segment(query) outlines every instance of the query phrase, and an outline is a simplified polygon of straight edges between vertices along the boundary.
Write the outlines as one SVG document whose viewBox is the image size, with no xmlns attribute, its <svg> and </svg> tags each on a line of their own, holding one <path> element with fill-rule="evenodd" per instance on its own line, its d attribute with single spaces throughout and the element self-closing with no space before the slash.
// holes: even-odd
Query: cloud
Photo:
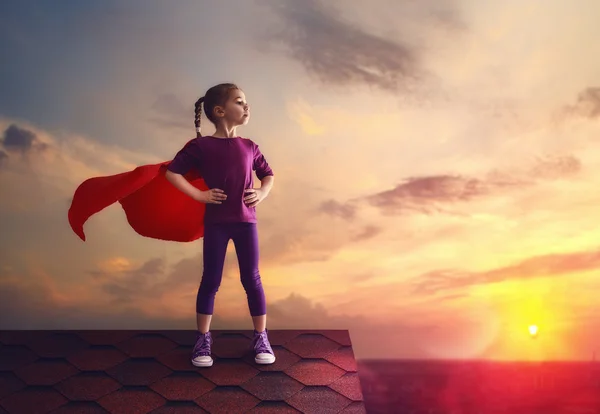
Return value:
<svg viewBox="0 0 600 414">
<path fill-rule="evenodd" d="M 328 239 L 321 236 L 320 232 L 306 229 L 303 231 L 299 222 L 298 225 L 294 225 L 291 231 L 280 230 L 269 236 L 265 243 L 266 248 L 263 248 L 261 254 L 261 262 L 268 262 L 274 265 L 291 265 L 302 262 L 306 263 L 313 262 L 325 262 L 345 243 L 337 241 L 332 237 Z"/>
<path fill-rule="evenodd" d="M 140 264 L 135 264 L 124 258 L 113 258 L 97 264 L 96 268 L 88 272 L 99 285 L 99 289 L 107 293 L 113 304 L 122 304 L 142 299 L 160 299 L 165 296 L 165 292 L 172 291 L 195 293 L 202 279 L 203 267 L 203 257 L 201 253 L 191 257 L 187 257 L 169 266 L 164 257 L 153 257 Z M 236 253 L 229 250 L 224 261 L 223 279 L 239 278 L 239 268 Z"/>
<path fill-rule="evenodd" d="M 95 283 L 99 284 L 99 290 L 107 294 L 112 304 L 121 305 L 134 302 L 139 299 L 160 296 L 156 288 L 157 285 L 167 285 L 163 282 L 166 274 L 166 265 L 163 258 L 151 258 L 140 265 L 136 265 L 123 260 L 113 260 L 109 267 L 105 263 L 99 264 L 97 268 L 88 272 L 93 278 Z"/>
<path fill-rule="evenodd" d="M 61 196 L 71 195 L 77 185 L 87 178 L 115 174 L 134 169 L 138 165 L 159 161 L 157 157 L 148 155 L 139 150 L 129 151 L 117 146 L 103 145 L 87 137 L 69 133 L 62 133 L 58 136 L 23 121 L 15 121 L 0 119 L 0 129 L 4 129 L 2 144 L 6 156 L 0 156 L 6 161 L 10 161 L 12 157 L 8 156 L 19 152 L 28 165 L 18 165 L 18 163 L 8 163 L 8 168 L 18 175 L 18 180 L 23 183 L 28 182 L 43 182 L 45 190 L 53 190 L 56 194 L 56 187 L 60 187 Z"/>
<path fill-rule="evenodd" d="M 68 302 L 57 301 L 55 293 L 56 287 L 37 277 L 8 277 L 0 274 L 0 327 L 7 330 L 18 329 L 50 330 L 57 329 L 81 330 L 106 329 L 158 330 L 169 329 L 196 329 L 194 302 L 190 302 L 184 315 L 169 311 L 157 312 L 154 308 L 160 305 L 155 298 L 144 306 L 138 306 L 135 302 L 118 306 L 104 306 L 85 301 L 85 293 L 92 299 L 98 299 L 95 293 L 91 295 L 89 286 L 79 298 L 71 296 Z M 283 299 L 268 303 L 268 326 L 271 330 L 288 329 L 341 329 L 350 331 L 354 351 L 356 358 L 384 356 L 396 357 L 401 356 L 416 357 L 423 356 L 422 345 L 427 342 L 426 335 L 433 330 L 432 326 L 411 321 L 394 320 L 381 323 L 362 316 L 334 315 L 328 312 L 325 306 L 297 293 L 292 293 Z M 216 312 L 212 319 L 211 330 L 233 329 L 252 329 L 251 319 L 245 308 L 241 314 L 227 316 Z M 29 283 L 23 284 L 24 279 L 29 279 Z"/>
<path fill-rule="evenodd" d="M 0 171 L 0 187 L 1 191 L 0 215 L 9 218 L 3 223 L 0 238 L 7 265 L 29 266 L 30 259 L 26 259 L 24 255 L 31 254 L 48 266 L 61 265 L 60 258 L 65 250 L 76 251 L 70 265 L 78 266 L 79 271 L 86 272 L 83 262 L 88 260 L 94 263 L 105 259 L 102 255 L 156 256 L 156 246 L 143 240 L 131 229 L 122 210 L 118 204 L 109 207 L 93 217 L 86 224 L 86 228 L 95 235 L 91 241 L 93 247 L 86 249 L 72 232 L 66 219 L 70 201 L 78 185 L 88 178 L 116 174 L 131 170 L 136 166 L 161 161 L 155 157 L 145 154 L 142 150 L 128 151 L 118 146 L 103 145 L 84 136 L 77 135 L 64 130 L 51 134 L 35 125 L 21 120 L 0 119 L 0 132 L 8 129 L 10 125 L 17 125 L 18 129 L 28 131 L 35 136 L 32 149 L 43 144 L 44 151 L 30 150 L 24 154 L 5 151 L 8 157 L 2 159 Z M 71 276 L 66 273 L 56 275 L 61 281 Z M 71 275 L 76 278 L 81 275 Z"/>
<path fill-rule="evenodd" d="M 377 226 L 372 225 L 368 225 L 358 234 L 353 237 L 352 240 L 355 241 L 362 241 L 370 239 L 375 237 L 378 235 L 382 232 L 382 228 Z"/>
<path fill-rule="evenodd" d="M 458 269 L 443 269 L 431 271 L 418 276 L 414 285 L 414 294 L 420 295 L 435 294 L 468 287 L 475 285 L 496 283 L 516 279 L 529 279 L 552 276 L 565 276 L 575 273 L 600 269 L 600 251 L 583 251 L 574 253 L 544 255 L 535 257 L 529 258 L 513 265 L 481 272 L 474 272 Z"/>
<path fill-rule="evenodd" d="M 16 283 L 3 282 L 0 277 L 0 326 L 4 329 L 33 329 L 37 330 L 54 329 L 165 329 L 195 329 L 195 318 L 193 314 L 186 318 L 179 318 L 175 315 L 165 313 L 159 314 L 142 309 L 133 303 L 119 307 L 93 303 L 93 299 L 98 299 L 95 292 L 86 305 L 83 295 L 78 302 L 68 303 L 60 303 L 53 299 L 50 288 L 45 283 L 31 284 L 26 286 Z M 221 317 L 217 315 L 213 318 L 214 323 L 219 323 Z M 74 302 L 78 298 L 73 297 Z"/>
<path fill-rule="evenodd" d="M 47 144 L 40 141 L 34 132 L 24 128 L 22 128 L 13 123 L 6 128 L 3 134 L 2 140 L 2 144 L 5 149 L 10 152 L 17 152 L 26 153 L 32 149 L 39 150 L 43 150 L 47 148 Z"/>
<path fill-rule="evenodd" d="M 117 257 L 98 262 L 96 268 L 80 274 L 66 272 L 60 276 L 73 277 L 79 281 L 64 288 L 59 285 L 60 277 L 48 273 L 39 266 L 32 263 L 17 267 L 4 266 L 0 272 L 0 326 L 9 330 L 9 326 L 25 326 L 50 327 L 57 324 L 61 326 L 85 326 L 83 314 L 87 314 L 87 325 L 107 326 L 104 321 L 111 321 L 110 329 L 132 328 L 140 320 L 145 324 L 154 323 L 153 327 L 178 325 L 184 328 L 186 321 L 180 316 L 189 313 L 190 317 L 187 323 L 195 319 L 193 315 L 195 307 L 196 294 L 202 275 L 202 259 L 200 254 L 190 258 L 185 258 L 171 265 L 162 256 L 139 262 L 122 257 Z M 240 297 L 234 284 L 239 281 L 236 255 L 227 254 L 223 280 L 237 278 L 218 294 L 218 298 L 230 301 L 230 295 L 243 301 L 245 296 Z M 19 316 L 11 319 L 1 317 L 10 313 Z M 127 313 L 133 311 L 131 319 Z M 164 318 L 165 313 L 172 317 Z"/>
<path fill-rule="evenodd" d="M 550 180 L 554 180 L 571 177 L 582 171 L 582 164 L 580 160 L 574 156 L 568 155 L 569 156 L 545 157 L 540 157 L 530 171 L 531 176 L 539 179 Z"/>
<path fill-rule="evenodd" d="M 365 84 L 387 91 L 409 90 L 419 82 L 430 76 L 421 64 L 418 48 L 408 40 L 394 41 L 372 33 L 343 17 L 341 11 L 327 3 L 316 0 L 300 2 L 294 1 L 270 2 L 271 9 L 281 18 L 284 27 L 269 34 L 270 42 L 283 45 L 290 56 L 304 67 L 307 72 L 315 77 L 324 85 L 345 86 L 359 84 Z M 436 23 L 454 20 L 455 15 L 447 9 L 428 14 Z M 400 6 L 404 12 L 412 12 L 407 1 Z M 434 3 L 428 3 L 427 7 L 433 8 Z M 430 23 L 431 19 L 423 22 Z M 345 7 L 343 2 L 340 7 Z"/>
<path fill-rule="evenodd" d="M 328 309 L 326 303 L 313 300 L 301 293 L 294 292 L 278 300 L 268 302 L 268 326 L 270 330 L 293 329 L 341 329 L 349 331 L 356 359 L 375 358 L 412 358 L 499 357 L 491 351 L 490 344 L 507 339 L 497 334 L 493 313 L 485 303 L 466 312 L 459 309 L 452 312 L 442 312 L 439 306 L 427 305 L 427 313 L 420 313 L 414 308 L 406 312 L 390 311 L 386 319 L 372 317 L 368 314 L 355 316 L 343 313 L 335 314 Z M 22 274 L 9 277 L 3 268 L 0 274 L 0 329 L 61 330 L 166 330 L 194 330 L 196 326 L 193 303 L 185 308 L 184 313 L 170 312 L 168 308 L 154 309 L 160 305 L 155 298 L 143 307 L 134 303 L 122 306 L 103 306 L 95 303 L 98 297 L 97 292 L 87 286 L 77 296 L 66 291 L 67 301 L 60 301 L 58 288 L 39 276 Z M 579 316 L 567 313 L 566 317 L 572 317 L 579 323 L 568 338 L 578 338 L 572 345 L 582 348 L 585 359 L 589 356 L 588 347 L 594 344 L 594 332 L 598 331 L 599 319 L 590 314 L 580 320 Z M 234 315 L 225 315 L 217 311 L 212 320 L 211 329 L 251 329 L 251 319 L 245 310 Z M 515 358 L 510 354 L 503 354 L 504 357 Z"/>
<path fill-rule="evenodd" d="M 89 272 L 96 280 L 103 280 L 101 290 L 108 294 L 112 297 L 112 304 L 123 304 L 131 302 L 139 296 L 144 296 L 147 290 L 163 276 L 165 272 L 165 264 L 163 258 L 154 258 L 147 261 L 137 268 L 131 269 L 126 269 L 116 273 L 108 273 L 96 270 Z"/>
<path fill-rule="evenodd" d="M 342 217 L 345 220 L 351 220 L 355 218 L 356 212 L 356 208 L 351 205 L 339 203 L 338 201 L 332 200 L 327 200 L 320 205 L 319 210 L 324 213 L 334 216 Z"/>
<path fill-rule="evenodd" d="M 84 137 L 65 133 L 58 137 L 23 121 L 0 120 L 0 131 L 16 124 L 13 130 L 26 131 L 38 142 L 46 145 L 47 151 L 32 151 L 28 156 L 30 163 L 3 163 L 0 176 L 0 185 L 5 196 L 0 211 L 4 214 L 15 214 L 18 219 L 7 224 L 4 240 L 10 247 L 6 254 L 12 256 L 24 249 L 43 249 L 45 257 L 51 262 L 61 248 L 60 243 L 48 245 L 48 239 L 59 240 L 63 243 L 77 243 L 64 221 L 74 190 L 84 180 L 91 177 L 108 175 L 130 170 L 139 165 L 160 161 L 139 151 L 133 152 L 116 146 L 104 145 Z M 345 229 L 338 222 L 329 226 L 337 232 L 333 237 L 322 237 L 323 224 L 329 219 L 315 219 L 310 211 L 301 210 L 307 196 L 302 195 L 301 203 L 287 197 L 280 198 L 285 214 L 267 212 L 260 228 L 265 239 L 261 240 L 261 262 L 265 268 L 304 262 L 324 261 L 348 243 L 347 231 L 356 232 L 362 229 Z M 202 276 L 202 255 L 200 254 L 167 270 L 162 276 L 148 284 L 137 283 L 146 277 L 140 262 L 132 263 L 117 260 L 113 263 L 101 263 L 91 273 L 82 266 L 81 271 L 94 276 L 97 288 L 108 293 L 112 303 L 122 303 L 132 297 L 132 291 L 141 290 L 146 295 L 158 295 L 161 288 L 169 288 L 168 283 L 186 285 L 189 291 L 196 290 Z M 128 254 L 137 257 L 156 257 L 160 248 L 150 240 L 143 248 L 141 242 L 133 245 L 124 240 L 140 240 L 129 227 L 119 206 L 114 205 L 96 215 L 86 224 L 94 234 L 94 243 L 101 243 L 103 252 L 109 245 L 113 256 Z M 225 277 L 232 275 L 237 278 L 237 259 L 234 251 L 229 251 L 226 258 Z M 14 243 L 14 232 L 29 234 L 34 240 Z M 99 253 L 89 253 L 89 261 L 98 262 L 107 259 L 98 257 Z M 275 193 L 268 208 L 272 211 L 278 209 L 277 198 Z M 8 153 L 3 161 L 11 161 Z M 119 243 L 110 242 L 119 236 Z M 297 218 L 290 220 L 289 213 Z M 126 238 L 121 238 L 120 233 L 125 233 Z M 55 234 L 48 233 L 50 227 Z"/>
<path fill-rule="evenodd" d="M 587 87 L 578 94 L 576 101 L 574 104 L 566 106 L 564 111 L 565 115 L 578 116 L 586 118 L 593 119 L 600 117 L 600 87 Z"/>
<path fill-rule="evenodd" d="M 385 349 L 387 354 L 394 347 L 403 347 L 399 351 L 413 354 L 418 353 L 419 343 L 423 342 L 424 337 L 436 329 L 435 325 L 428 322 L 422 323 L 416 323 L 410 316 L 406 318 L 391 317 L 385 322 L 375 321 L 366 316 L 361 315 L 333 314 L 321 303 L 316 302 L 298 293 L 293 292 L 286 297 L 269 304 L 268 309 L 269 325 L 274 329 L 346 329 L 350 330 L 354 347 L 358 353 L 375 355 Z M 390 341 L 385 341 L 389 346 L 382 343 L 376 344 L 381 341 L 372 340 L 373 337 L 382 338 L 388 337 Z M 390 338 L 396 336 L 404 336 L 404 341 L 396 341 Z"/>
<path fill-rule="evenodd" d="M 443 206 L 455 203 L 468 202 L 475 199 L 497 195 L 504 191 L 533 185 L 542 180 L 557 180 L 576 176 L 582 169 L 582 162 L 573 155 L 538 157 L 530 168 L 520 171 L 516 170 L 507 172 L 493 170 L 487 173 L 483 178 L 471 177 L 460 175 L 437 175 L 406 178 L 403 182 L 392 189 L 369 195 L 343 203 L 333 200 L 328 200 L 322 203 L 319 210 L 323 213 L 332 216 L 338 216 L 350 221 L 356 217 L 358 204 L 364 201 L 387 214 L 399 214 L 407 212 L 416 212 L 428 214 L 439 213 L 449 213 Z"/>
<path fill-rule="evenodd" d="M 489 194 L 491 190 L 491 185 L 482 180 L 457 176 L 431 176 L 429 177 L 420 177 L 408 178 L 404 183 L 400 184 L 391 190 L 372 195 L 366 199 L 373 205 L 385 210 L 402 210 L 406 208 L 413 209 L 410 207 L 419 206 L 421 210 L 426 210 L 428 205 L 435 203 L 445 203 L 463 201 L 468 201 L 476 197 L 480 197 Z"/>
<path fill-rule="evenodd" d="M 327 214 L 341 216 L 348 220 L 354 219 L 357 205 L 365 200 L 369 204 L 380 209 L 385 214 L 399 214 L 409 212 L 416 212 L 428 214 L 445 212 L 443 205 L 452 203 L 465 202 L 492 194 L 497 189 L 520 184 L 515 182 L 501 180 L 472 178 L 456 175 L 441 175 L 437 176 L 411 177 L 392 189 L 369 195 L 358 200 L 351 200 L 344 204 L 331 200 L 323 203 L 321 211 Z M 352 214 L 342 214 L 345 212 L 352 212 Z"/>
<path fill-rule="evenodd" d="M 261 262 L 267 267 L 280 267 L 285 268 L 301 263 L 306 264 L 319 262 L 324 264 L 353 243 L 364 241 L 376 237 L 383 231 L 376 223 L 363 222 L 359 223 L 353 214 L 355 207 L 349 204 L 341 204 L 335 201 L 322 203 L 315 197 L 307 198 L 294 205 L 292 197 L 289 209 L 283 209 L 273 206 L 272 208 L 277 211 L 268 216 L 268 223 L 264 220 L 262 228 L 267 236 L 261 242 Z M 301 209 L 303 203 L 311 207 Z M 283 216 L 275 217 L 279 212 L 283 212 Z"/>
</svg>

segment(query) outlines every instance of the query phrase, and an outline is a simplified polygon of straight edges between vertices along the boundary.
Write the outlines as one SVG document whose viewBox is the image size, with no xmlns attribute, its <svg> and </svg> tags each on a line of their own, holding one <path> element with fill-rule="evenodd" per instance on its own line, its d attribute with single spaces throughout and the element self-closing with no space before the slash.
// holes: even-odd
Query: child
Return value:
<svg viewBox="0 0 600 414">
<path fill-rule="evenodd" d="M 197 341 L 192 353 L 192 364 L 198 367 L 212 367 L 211 348 L 212 340 L 210 326 L 216 293 L 220 285 L 228 241 L 232 239 L 236 250 L 242 284 L 246 292 L 250 312 L 254 326 L 254 338 L 255 362 L 259 364 L 271 364 L 276 360 L 267 336 L 266 321 L 266 303 L 258 267 L 259 257 L 256 211 L 256 206 L 268 196 L 273 184 L 273 172 L 256 144 L 251 140 L 237 136 L 236 128 L 249 122 L 249 110 L 244 93 L 236 85 L 227 83 L 213 86 L 195 103 L 195 124 L 198 136 L 178 152 L 167 168 L 165 178 L 179 190 L 198 202 L 205 203 L 203 252 L 204 268 L 196 302 L 197 322 Z M 188 171 L 196 169 L 209 187 L 205 192 L 192 185 L 184 176 Z M 217 127 L 213 136 L 201 136 L 200 127 L 202 104 L 207 118 Z M 253 169 L 261 182 L 261 188 L 253 188 Z"/>
</svg>

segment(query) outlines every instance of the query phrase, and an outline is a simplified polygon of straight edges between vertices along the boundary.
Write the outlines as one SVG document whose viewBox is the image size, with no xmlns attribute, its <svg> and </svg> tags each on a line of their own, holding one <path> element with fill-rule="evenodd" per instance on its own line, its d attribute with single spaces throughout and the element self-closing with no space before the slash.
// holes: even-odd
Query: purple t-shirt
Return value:
<svg viewBox="0 0 600 414">
<path fill-rule="evenodd" d="M 197 170 L 210 189 L 218 188 L 224 191 L 228 198 L 220 204 L 214 204 L 206 203 L 204 223 L 245 222 L 256 223 L 256 208 L 247 206 L 242 199 L 246 196 L 243 190 L 253 188 L 254 183 L 252 171 L 256 171 L 259 181 L 273 173 L 257 144 L 250 139 L 238 137 L 232 138 L 219 138 L 208 136 L 194 139 L 185 147 L 178 152 L 168 167 L 170 171 L 180 174 L 185 174 L 192 169 Z"/>
</svg>

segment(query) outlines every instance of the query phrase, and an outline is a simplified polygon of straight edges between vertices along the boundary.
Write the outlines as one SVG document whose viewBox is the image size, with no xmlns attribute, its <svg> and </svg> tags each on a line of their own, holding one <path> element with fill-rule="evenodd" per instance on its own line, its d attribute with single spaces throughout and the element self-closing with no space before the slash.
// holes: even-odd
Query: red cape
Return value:
<svg viewBox="0 0 600 414">
<path fill-rule="evenodd" d="M 89 178 L 76 189 L 68 214 L 69 223 L 73 231 L 85 242 L 83 226 L 91 216 L 118 201 L 124 210 L 129 224 L 139 234 L 146 237 L 170 241 L 187 242 L 196 240 L 203 236 L 205 204 L 197 202 L 174 187 L 164 176 L 170 161 L 166 161 L 158 164 L 140 166 L 131 171 L 110 176 Z M 202 190 L 209 189 L 204 181 L 197 173 L 191 172 L 184 177 L 193 185 Z"/>
</svg>

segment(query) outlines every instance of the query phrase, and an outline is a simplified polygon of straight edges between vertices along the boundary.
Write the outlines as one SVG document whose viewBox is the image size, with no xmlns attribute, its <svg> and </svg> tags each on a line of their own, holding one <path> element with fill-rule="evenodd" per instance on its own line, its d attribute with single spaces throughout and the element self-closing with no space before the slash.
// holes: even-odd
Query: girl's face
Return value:
<svg viewBox="0 0 600 414">
<path fill-rule="evenodd" d="M 230 91 L 230 95 L 223 112 L 223 118 L 228 124 L 237 126 L 238 125 L 243 125 L 247 123 L 249 119 L 249 107 L 244 94 L 241 90 L 237 89 Z"/>
</svg>

